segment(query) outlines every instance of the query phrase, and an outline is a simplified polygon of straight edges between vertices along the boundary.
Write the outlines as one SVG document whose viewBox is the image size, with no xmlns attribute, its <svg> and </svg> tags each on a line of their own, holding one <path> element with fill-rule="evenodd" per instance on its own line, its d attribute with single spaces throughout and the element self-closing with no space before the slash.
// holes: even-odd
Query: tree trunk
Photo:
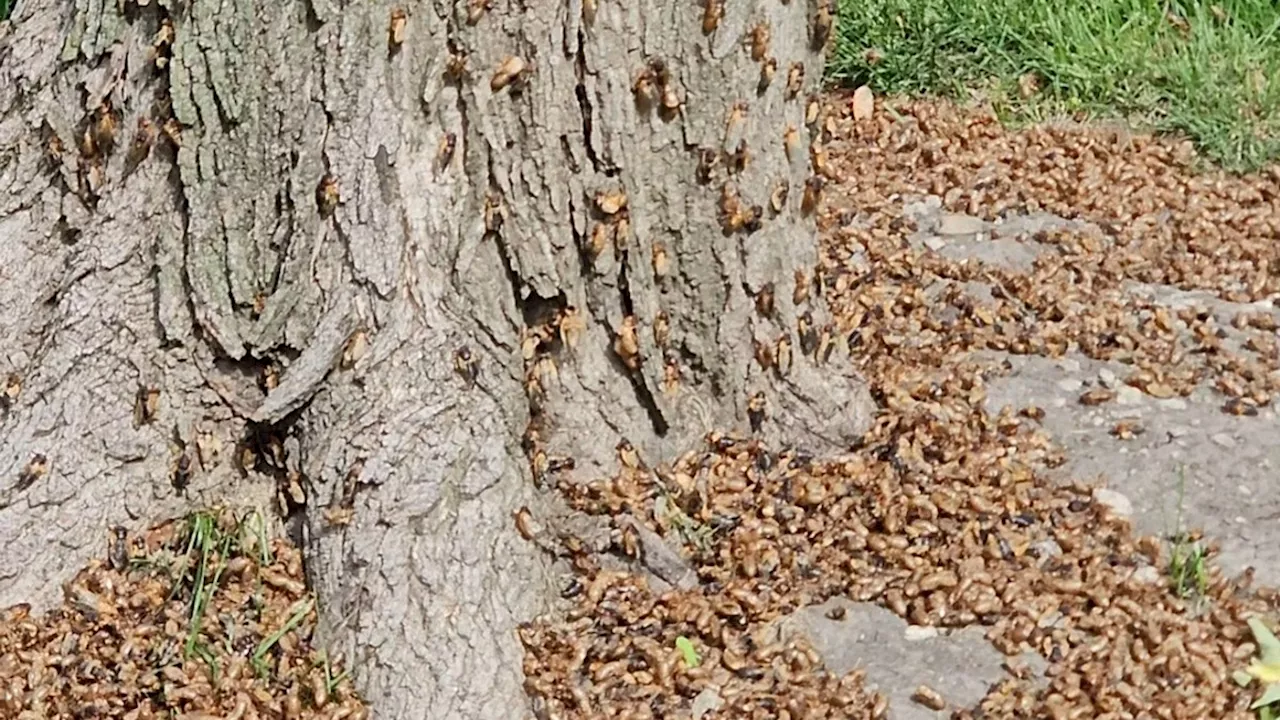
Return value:
<svg viewBox="0 0 1280 720">
<path fill-rule="evenodd" d="M 831 0 L 651 1 L 366 3 L 143 0 L 22 0 L 0 34 L 0 311 L 4 389 L 0 439 L 0 604 L 51 599 L 72 570 L 103 549 L 110 525 L 138 527 L 203 504 L 282 504 L 301 536 L 328 641 L 345 653 L 380 718 L 508 718 L 524 703 L 516 625 L 553 607 L 555 588 L 547 555 L 517 534 L 512 511 L 551 506 L 548 477 L 608 470 L 624 440 L 648 463 L 662 462 L 712 428 L 732 428 L 815 449 L 844 445 L 864 430 L 870 415 L 863 387 L 841 364 L 817 367 L 846 344 L 827 317 L 814 267 L 813 95 L 831 22 Z"/>
</svg>

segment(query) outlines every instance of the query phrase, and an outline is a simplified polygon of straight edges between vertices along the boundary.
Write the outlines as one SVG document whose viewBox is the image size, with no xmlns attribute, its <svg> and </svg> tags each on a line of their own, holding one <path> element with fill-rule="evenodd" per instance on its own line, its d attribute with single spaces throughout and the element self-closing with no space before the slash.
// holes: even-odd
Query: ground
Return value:
<svg viewBox="0 0 1280 720">
<path fill-rule="evenodd" d="M 813 292 L 825 293 L 880 409 L 874 429 L 844 457 L 821 457 L 716 432 L 670 467 L 624 466 L 619 476 L 561 489 L 572 507 L 609 523 L 603 535 L 535 537 L 566 559 L 565 607 L 524 627 L 526 685 L 539 716 L 589 718 L 616 711 L 634 717 L 948 717 L 1245 717 L 1258 689 L 1231 681 L 1255 651 L 1244 619 L 1276 611 L 1276 476 L 1280 431 L 1272 398 L 1280 389 L 1280 177 L 1273 171 L 1244 176 L 1195 173 L 1187 145 L 1086 126 L 1004 130 L 987 110 L 914 100 L 879 101 L 872 110 L 838 94 L 829 106 L 822 268 Z M 67 589 L 67 607 L 38 624 L 19 607 L 0 619 L 0 705 L 8 716 L 38 701 L 68 714 L 111 686 L 100 711 L 148 698 L 155 711 L 138 717 L 333 717 L 362 712 L 339 665 L 307 645 L 314 618 L 291 550 L 278 542 L 266 556 L 244 522 L 209 515 L 201 526 L 168 526 L 128 541 L 127 560 L 109 552 Z M 131 622 L 146 627 L 135 649 L 125 654 L 114 631 Z M 61 679 L 31 668 L 80 668 Z M 256 596 L 256 614 L 231 612 Z M 155 612 L 169 615 L 157 634 Z"/>
<path fill-rule="evenodd" d="M 639 555 L 639 574 L 594 574 L 566 617 L 533 625 L 525 638 L 531 687 L 551 716 L 591 717 L 607 708 L 660 717 L 716 709 L 720 717 L 778 717 L 782 708 L 830 716 L 959 717 L 1247 717 L 1255 692 L 1230 680 L 1255 650 L 1243 621 L 1249 614 L 1274 612 L 1274 591 L 1249 589 L 1253 579 L 1275 582 L 1271 556 L 1276 419 L 1271 399 L 1280 387 L 1276 263 L 1280 177 L 1190 173 L 1195 160 L 1189 145 L 1093 128 L 1060 126 L 1007 133 L 988 113 L 928 102 L 894 101 L 855 121 L 857 101 L 838 98 L 827 165 L 840 180 L 829 189 L 823 282 L 882 410 L 875 428 L 849 457 L 814 459 L 799 449 L 766 448 L 749 439 L 715 438 L 672 468 L 641 469 L 570 495 L 586 511 L 635 517 L 683 545 L 702 582 L 694 588 L 669 587 L 669 565 L 646 574 L 646 543 L 629 542 L 625 523 L 613 541 L 620 554 Z M 667 676 L 679 637 L 690 640 L 702 656 L 698 667 Z"/>
</svg>

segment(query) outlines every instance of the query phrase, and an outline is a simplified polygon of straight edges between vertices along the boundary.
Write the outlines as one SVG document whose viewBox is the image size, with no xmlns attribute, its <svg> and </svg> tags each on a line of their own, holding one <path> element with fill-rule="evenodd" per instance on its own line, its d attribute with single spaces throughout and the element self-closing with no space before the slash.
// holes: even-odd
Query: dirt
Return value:
<svg viewBox="0 0 1280 720">
<path fill-rule="evenodd" d="M 1245 718 L 1258 689 L 1231 682 L 1255 651 L 1244 619 L 1276 612 L 1276 468 L 1280 458 L 1274 395 L 1280 391 L 1280 174 L 1192 176 L 1186 145 L 1074 128 L 1004 132 L 987 113 L 922 102 L 879 103 L 871 117 L 853 120 L 848 98 L 834 98 L 820 151 L 826 175 L 823 267 L 795 290 L 825 293 L 839 321 L 812 333 L 813 353 L 834 342 L 848 343 L 873 388 L 880 414 L 860 446 L 841 456 L 814 458 L 802 448 L 766 448 L 745 429 L 715 433 L 675 462 L 654 467 L 622 453 L 617 476 L 560 487 L 570 505 L 596 522 L 601 534 L 544 532 L 565 563 L 564 607 L 524 627 L 526 688 L 541 718 L 1092 717 Z M 324 717 L 301 670 L 261 684 L 260 717 Z M 33 660 L 0 643 L 1 708 L 30 710 L 37 687 L 18 681 Z M 1169 561 L 1190 552 L 1204 554 L 1203 575 L 1172 578 Z M 71 605 L 55 616 L 97 639 L 95 621 Z M 32 623 L 13 609 L 0 626 L 0 638 Z M 130 716 L 109 702 L 108 717 L 176 717 L 173 708 Z M 210 699 L 209 712 L 231 712 L 237 694 Z M 53 698 L 75 696 L 66 684 L 46 686 Z M 31 634 L 21 653 L 54 642 Z M 310 656 L 300 629 L 297 666 Z"/>
</svg>

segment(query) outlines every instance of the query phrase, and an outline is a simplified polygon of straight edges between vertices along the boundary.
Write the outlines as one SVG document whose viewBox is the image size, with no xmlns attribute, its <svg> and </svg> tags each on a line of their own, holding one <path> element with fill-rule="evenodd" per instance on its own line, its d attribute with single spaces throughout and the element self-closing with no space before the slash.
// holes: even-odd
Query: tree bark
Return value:
<svg viewBox="0 0 1280 720">
<path fill-rule="evenodd" d="M 376 3 L 138 0 L 23 0 L 0 33 L 0 319 L 0 378 L 8 376 L 0 404 L 0 604 L 49 600 L 73 569 L 101 550 L 112 524 L 137 527 L 200 505 L 284 503 L 287 523 L 301 535 L 328 642 L 345 652 L 378 717 L 506 718 L 524 702 L 516 625 L 554 607 L 555 585 L 547 555 L 518 535 L 511 513 L 527 505 L 540 515 L 555 499 L 540 483 L 575 462 L 576 475 L 608 470 L 624 440 L 648 463 L 661 463 L 713 428 L 733 428 L 817 450 L 847 444 L 867 427 L 870 401 L 845 362 L 818 367 L 847 344 L 828 316 L 814 276 L 812 102 L 830 22 L 830 0 L 620 4 L 609 0 Z"/>
</svg>

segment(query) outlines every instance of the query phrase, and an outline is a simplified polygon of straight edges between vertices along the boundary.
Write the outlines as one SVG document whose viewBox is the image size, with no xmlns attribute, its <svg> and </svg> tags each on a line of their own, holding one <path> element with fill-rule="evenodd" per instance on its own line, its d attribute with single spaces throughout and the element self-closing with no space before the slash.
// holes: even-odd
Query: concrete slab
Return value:
<svg viewBox="0 0 1280 720">
<path fill-rule="evenodd" d="M 888 717 L 894 720 L 935 720 L 948 717 L 952 711 L 974 705 L 982 699 L 990 686 L 1008 675 L 1001 665 L 1008 659 L 985 640 L 985 627 L 972 626 L 956 630 L 912 626 L 889 610 L 874 604 L 835 598 L 825 603 L 804 608 L 778 622 L 777 629 L 784 637 L 803 636 L 815 647 L 829 669 L 840 675 L 864 667 L 868 685 L 889 697 Z M 948 704 L 942 711 L 927 708 L 911 698 L 922 684 L 936 691 Z M 1017 660 L 1039 675 L 1046 665 L 1038 655 L 1027 654 Z"/>
</svg>

